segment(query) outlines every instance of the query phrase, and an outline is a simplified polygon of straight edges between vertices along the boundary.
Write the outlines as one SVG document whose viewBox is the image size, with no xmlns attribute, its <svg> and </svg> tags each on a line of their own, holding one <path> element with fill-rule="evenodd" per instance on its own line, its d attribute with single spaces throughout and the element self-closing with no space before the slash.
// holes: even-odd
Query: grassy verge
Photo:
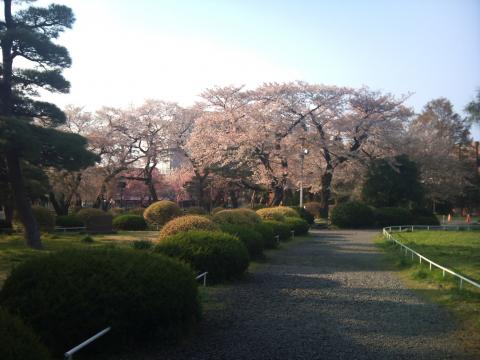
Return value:
<svg viewBox="0 0 480 360">
<path fill-rule="evenodd" d="M 442 271 L 438 269 L 429 270 L 428 264 L 419 264 L 418 258 L 411 259 L 411 255 L 404 256 L 396 245 L 385 241 L 381 235 L 377 239 L 378 246 L 384 249 L 388 260 L 395 268 L 406 285 L 413 289 L 428 299 L 445 307 L 451 311 L 458 320 L 460 330 L 458 336 L 462 338 L 466 347 L 476 354 L 480 354 L 480 290 L 467 284 L 462 291 L 458 288 L 458 280 L 449 275 L 442 277 Z M 480 278 L 480 232 L 448 232 L 432 231 L 428 232 L 398 233 L 394 235 L 397 239 L 428 258 L 444 266 L 469 277 L 478 282 Z"/>
</svg>

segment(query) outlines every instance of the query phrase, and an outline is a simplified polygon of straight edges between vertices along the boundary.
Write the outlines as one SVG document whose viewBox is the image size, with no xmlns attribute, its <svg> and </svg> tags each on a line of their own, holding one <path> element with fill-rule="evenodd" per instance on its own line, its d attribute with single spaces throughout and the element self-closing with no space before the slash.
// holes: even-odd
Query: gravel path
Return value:
<svg viewBox="0 0 480 360">
<path fill-rule="evenodd" d="M 209 306 L 199 332 L 195 337 L 173 348 L 161 351 L 152 357 L 152 352 L 138 359 L 388 359 L 466 359 L 460 342 L 455 336 L 454 320 L 438 306 L 427 303 L 411 291 L 405 288 L 393 273 L 387 270 L 381 255 L 370 240 L 376 233 L 371 231 L 325 231 L 313 231 L 314 237 L 276 252 L 246 280 L 233 286 L 214 288 L 212 297 L 224 306 Z"/>
</svg>

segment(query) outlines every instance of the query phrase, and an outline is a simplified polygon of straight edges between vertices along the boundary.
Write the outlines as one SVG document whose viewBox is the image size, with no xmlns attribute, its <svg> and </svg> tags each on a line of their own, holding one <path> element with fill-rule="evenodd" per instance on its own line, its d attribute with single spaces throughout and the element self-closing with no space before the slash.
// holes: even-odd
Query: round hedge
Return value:
<svg viewBox="0 0 480 360">
<path fill-rule="evenodd" d="M 125 214 L 118 216 L 113 219 L 113 228 L 116 230 L 139 231 L 145 230 L 147 228 L 147 224 L 142 216 L 138 215 Z"/>
<path fill-rule="evenodd" d="M 264 241 L 261 233 L 257 232 L 253 228 L 241 225 L 229 224 L 221 224 L 220 226 L 222 231 L 236 236 L 244 243 L 248 250 L 249 254 L 252 258 L 257 258 L 262 256 L 264 247 Z"/>
<path fill-rule="evenodd" d="M 180 232 L 184 232 L 192 230 L 197 230 L 216 231 L 220 230 L 217 224 L 205 217 L 197 215 L 188 215 L 176 218 L 168 222 L 161 230 L 159 235 L 159 239 L 162 239 Z"/>
<path fill-rule="evenodd" d="M 432 216 L 417 216 L 413 218 L 413 225 L 440 225 L 440 221 L 438 219 L 435 215 L 430 215 Z"/>
<path fill-rule="evenodd" d="M 41 231 L 53 232 L 55 228 L 55 214 L 50 210 L 40 206 L 32 206 L 33 215 L 37 222 L 38 226 Z M 19 214 L 15 211 L 12 223 L 13 228 L 18 231 L 23 231 L 24 229 L 23 225 L 20 220 Z"/>
<path fill-rule="evenodd" d="M 63 215 L 61 216 L 57 216 L 55 220 L 56 220 L 56 226 L 63 227 L 82 227 L 86 225 L 84 223 L 78 216 L 74 215 Z"/>
<path fill-rule="evenodd" d="M 134 215 L 139 215 L 143 217 L 143 216 L 145 209 L 146 208 L 140 207 L 138 208 L 134 208 L 126 210 L 127 211 L 123 214 Z"/>
<path fill-rule="evenodd" d="M 185 214 L 190 215 L 206 215 L 207 213 L 205 209 L 201 207 L 197 206 L 193 206 L 185 209 Z"/>
<path fill-rule="evenodd" d="M 307 221 L 307 223 L 311 225 L 312 224 L 314 223 L 314 216 L 308 211 L 304 208 L 297 206 L 296 206 L 289 207 L 293 209 L 294 209 L 303 220 Z"/>
<path fill-rule="evenodd" d="M 407 225 L 412 223 L 412 216 L 409 210 L 404 208 L 394 207 L 385 207 L 383 208 L 379 208 L 375 209 L 374 213 L 375 217 L 375 221 L 379 227 L 383 227 L 390 226 Z"/>
<path fill-rule="evenodd" d="M 76 216 L 83 221 L 89 232 L 102 233 L 107 233 L 112 232 L 113 229 L 112 224 L 113 218 L 111 214 L 96 208 L 83 208 L 76 213 Z"/>
<path fill-rule="evenodd" d="M 275 238 L 274 227 L 270 224 L 263 222 L 262 222 L 258 224 L 255 224 L 253 229 L 262 235 L 263 240 L 265 248 L 271 249 L 275 248 L 279 245 L 278 244 Z"/>
<path fill-rule="evenodd" d="M 221 211 L 225 210 L 225 208 L 223 207 L 214 207 L 211 212 L 213 214 L 215 214 Z"/>
<path fill-rule="evenodd" d="M 123 208 L 118 208 L 118 207 L 116 208 L 111 208 L 109 211 L 109 213 L 111 213 L 113 217 L 119 216 L 120 215 L 126 212 L 125 211 Z"/>
<path fill-rule="evenodd" d="M 0 359 L 5 360 L 50 360 L 52 359 L 47 349 L 40 341 L 37 335 L 19 318 L 10 314 L 4 309 L 0 308 Z"/>
<path fill-rule="evenodd" d="M 223 210 L 218 212 L 213 215 L 213 220 L 220 224 L 248 225 L 252 225 L 260 223 L 261 219 L 259 215 L 255 213 L 255 211 L 243 208 L 239 208 L 237 209 L 233 209 Z"/>
<path fill-rule="evenodd" d="M 372 226 L 374 222 L 374 215 L 372 209 L 368 206 L 362 203 L 358 202 L 347 202 L 336 206 L 332 211 L 331 216 L 331 220 L 332 224 L 337 226 L 341 228 L 360 228 L 365 227 Z"/>
<path fill-rule="evenodd" d="M 207 278 L 209 282 L 217 282 L 234 279 L 240 277 L 248 267 L 249 263 L 249 257 L 247 249 L 243 243 L 235 236 L 221 232 L 201 231 L 190 231 L 188 232 L 182 232 L 168 237 L 164 239 L 156 246 L 155 251 L 170 256 L 174 257 L 191 264 L 193 268 L 200 272 L 208 271 Z"/>
<path fill-rule="evenodd" d="M 293 230 L 295 235 L 303 235 L 307 234 L 310 226 L 309 226 L 308 222 L 303 219 L 296 217 L 285 217 L 285 219 L 284 223 L 288 225 L 291 231 L 292 230 Z"/>
<path fill-rule="evenodd" d="M 179 335 L 188 330 L 197 321 L 199 314 L 197 286 L 192 270 L 186 265 L 167 257 L 146 252 L 123 249 L 74 249 L 50 254 L 30 259 L 15 268 L 5 282 L 0 294 L 0 304 L 8 310 L 25 319 L 37 333 L 54 355 L 60 355 L 109 325 L 113 329 L 99 341 L 101 347 L 120 344 L 126 345 L 151 337 L 159 339 L 170 334 Z"/>
<path fill-rule="evenodd" d="M 274 207 L 261 209 L 256 212 L 263 220 L 268 220 L 283 221 L 285 217 L 299 217 L 299 214 L 294 210 L 288 207 L 280 206 L 278 207 Z"/>
<path fill-rule="evenodd" d="M 291 235 L 290 230 L 290 226 L 282 222 L 277 221 L 273 220 L 265 220 L 262 222 L 272 227 L 274 234 L 275 235 L 279 235 L 280 242 L 281 241 L 285 241 L 289 239 L 290 239 Z"/>
<path fill-rule="evenodd" d="M 156 226 L 161 226 L 165 224 L 172 219 L 183 215 L 182 211 L 177 204 L 171 201 L 164 200 L 153 203 L 149 206 L 145 210 L 143 214 L 144 218 L 149 225 Z"/>
<path fill-rule="evenodd" d="M 305 210 L 307 211 L 315 217 L 315 218 L 319 218 L 321 215 L 321 204 L 318 202 L 307 202 L 309 203 L 305 203 L 304 206 Z"/>
</svg>

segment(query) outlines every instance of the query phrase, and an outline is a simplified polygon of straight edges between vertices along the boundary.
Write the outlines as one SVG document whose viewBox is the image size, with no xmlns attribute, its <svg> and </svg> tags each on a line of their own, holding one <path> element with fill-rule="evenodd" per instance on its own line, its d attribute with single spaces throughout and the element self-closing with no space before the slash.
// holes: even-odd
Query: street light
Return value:
<svg viewBox="0 0 480 360">
<path fill-rule="evenodd" d="M 306 138 L 302 137 L 299 139 L 302 141 L 301 152 L 300 151 L 301 167 L 300 186 L 300 200 L 299 204 L 300 208 L 303 208 L 303 183 L 304 165 L 304 159 L 305 157 L 308 153 L 308 149 L 306 149 L 304 145 L 305 141 L 305 139 Z"/>
</svg>

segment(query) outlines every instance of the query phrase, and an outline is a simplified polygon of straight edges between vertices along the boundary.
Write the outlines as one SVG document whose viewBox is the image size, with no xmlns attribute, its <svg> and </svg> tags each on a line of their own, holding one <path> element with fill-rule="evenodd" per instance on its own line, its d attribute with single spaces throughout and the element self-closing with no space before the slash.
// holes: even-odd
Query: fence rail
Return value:
<svg viewBox="0 0 480 360">
<path fill-rule="evenodd" d="M 391 233 L 395 231 L 402 232 L 413 232 L 415 229 L 420 230 L 450 230 L 446 228 L 450 228 L 457 229 L 462 228 L 462 225 L 444 225 L 438 226 L 416 225 L 406 225 L 402 226 L 392 226 L 383 228 L 383 234 L 385 238 L 400 246 L 401 250 L 405 249 L 405 256 L 410 252 L 413 261 L 415 255 L 419 258 L 419 264 L 423 261 L 428 262 L 431 271 L 433 266 L 442 270 L 443 277 L 447 273 L 459 279 L 459 286 L 461 290 L 463 287 L 463 283 L 465 282 L 475 287 L 480 288 L 480 284 L 437 263 L 425 257 L 393 237 Z M 471 230 L 473 226 L 480 230 L 480 225 L 464 225 L 464 229 Z"/>
<path fill-rule="evenodd" d="M 111 330 L 111 327 L 107 327 L 98 333 L 83 342 L 75 347 L 66 352 L 64 355 L 66 359 L 71 360 L 73 359 L 73 355 L 80 350 L 100 337 L 104 335 Z"/>
<path fill-rule="evenodd" d="M 205 273 L 202 273 L 197 276 L 196 275 L 196 280 L 198 280 L 202 278 L 203 278 L 203 286 L 206 286 L 206 284 L 208 272 L 203 272 Z"/>
</svg>

